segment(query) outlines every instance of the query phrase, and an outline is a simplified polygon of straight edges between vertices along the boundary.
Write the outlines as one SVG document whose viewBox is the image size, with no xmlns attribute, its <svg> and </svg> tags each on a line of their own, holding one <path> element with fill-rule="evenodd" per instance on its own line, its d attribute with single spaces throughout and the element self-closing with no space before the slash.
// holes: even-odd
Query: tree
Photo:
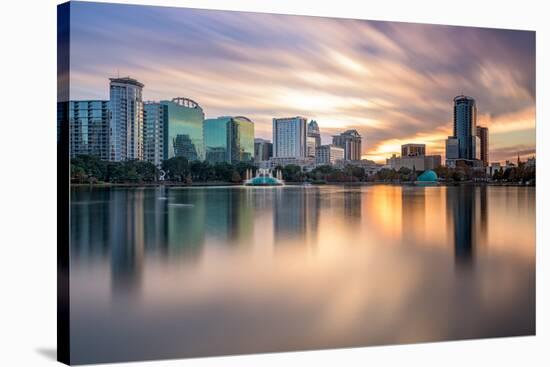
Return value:
<svg viewBox="0 0 550 367">
<path fill-rule="evenodd" d="M 236 183 L 241 182 L 241 176 L 235 169 L 233 172 L 232 170 L 231 182 Z"/>
<path fill-rule="evenodd" d="M 179 182 L 183 181 L 186 176 L 190 173 L 188 160 L 184 157 L 174 157 L 167 160 L 163 161 L 162 165 L 162 169 L 166 172 L 166 175 L 169 180 L 179 181 Z"/>
<path fill-rule="evenodd" d="M 283 179 L 286 181 L 295 182 L 302 181 L 303 179 L 302 171 L 300 166 L 292 164 L 291 164 L 284 166 L 282 170 Z"/>
</svg>

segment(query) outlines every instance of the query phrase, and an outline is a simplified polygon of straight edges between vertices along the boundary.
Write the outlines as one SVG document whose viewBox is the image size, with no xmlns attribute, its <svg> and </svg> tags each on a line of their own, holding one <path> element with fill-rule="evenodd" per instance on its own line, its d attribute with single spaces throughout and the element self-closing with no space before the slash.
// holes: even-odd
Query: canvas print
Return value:
<svg viewBox="0 0 550 367">
<path fill-rule="evenodd" d="M 58 6 L 58 357 L 63 363 L 82 364 L 385 345 L 535 335 L 535 218 L 536 196 L 535 97 L 535 31 L 528 31 L 321 17 L 70 1 Z"/>
</svg>

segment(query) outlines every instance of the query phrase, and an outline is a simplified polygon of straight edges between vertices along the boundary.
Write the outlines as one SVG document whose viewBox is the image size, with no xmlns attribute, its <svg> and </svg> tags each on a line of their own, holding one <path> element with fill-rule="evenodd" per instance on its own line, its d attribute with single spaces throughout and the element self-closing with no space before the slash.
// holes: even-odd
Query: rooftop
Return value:
<svg viewBox="0 0 550 367">
<path fill-rule="evenodd" d="M 109 78 L 109 80 L 113 83 L 117 83 L 134 85 L 139 87 L 141 88 L 145 87 L 143 86 L 145 85 L 139 82 L 135 79 L 131 78 L 128 76 L 129 77 L 125 77 Z"/>
</svg>

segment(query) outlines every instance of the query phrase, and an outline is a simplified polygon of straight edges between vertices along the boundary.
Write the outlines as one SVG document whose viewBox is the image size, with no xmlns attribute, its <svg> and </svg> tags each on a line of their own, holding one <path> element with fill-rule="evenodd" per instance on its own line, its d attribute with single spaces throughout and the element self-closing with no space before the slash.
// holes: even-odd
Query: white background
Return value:
<svg viewBox="0 0 550 367">
<path fill-rule="evenodd" d="M 0 22 L 0 73 L 0 160 L 0 366 L 38 366 L 55 364 L 56 334 L 56 75 L 56 0 L 22 1 L 24 0 L 1 1 Z M 136 366 L 278 366 L 331 365 L 362 366 L 366 365 L 459 366 L 495 365 L 500 366 L 550 366 L 549 310 L 548 293 L 549 256 L 546 247 L 549 243 L 548 195 L 548 151 L 549 129 L 545 125 L 549 118 L 550 19 L 545 0 L 500 1 L 386 0 L 364 1 L 342 0 L 323 2 L 316 0 L 184 0 L 145 1 L 133 0 L 120 2 L 328 16 L 537 30 L 537 161 L 538 171 L 537 196 L 537 337 L 528 337 L 350 349 L 135 363 Z"/>
</svg>

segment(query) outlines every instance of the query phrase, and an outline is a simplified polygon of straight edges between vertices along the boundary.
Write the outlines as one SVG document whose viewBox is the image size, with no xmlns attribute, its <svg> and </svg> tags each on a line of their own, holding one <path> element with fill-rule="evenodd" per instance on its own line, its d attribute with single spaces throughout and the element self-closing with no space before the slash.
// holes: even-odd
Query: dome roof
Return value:
<svg viewBox="0 0 550 367">
<path fill-rule="evenodd" d="M 432 170 L 426 170 L 418 177 L 417 181 L 426 182 L 436 182 L 438 178 L 436 173 Z"/>
</svg>

